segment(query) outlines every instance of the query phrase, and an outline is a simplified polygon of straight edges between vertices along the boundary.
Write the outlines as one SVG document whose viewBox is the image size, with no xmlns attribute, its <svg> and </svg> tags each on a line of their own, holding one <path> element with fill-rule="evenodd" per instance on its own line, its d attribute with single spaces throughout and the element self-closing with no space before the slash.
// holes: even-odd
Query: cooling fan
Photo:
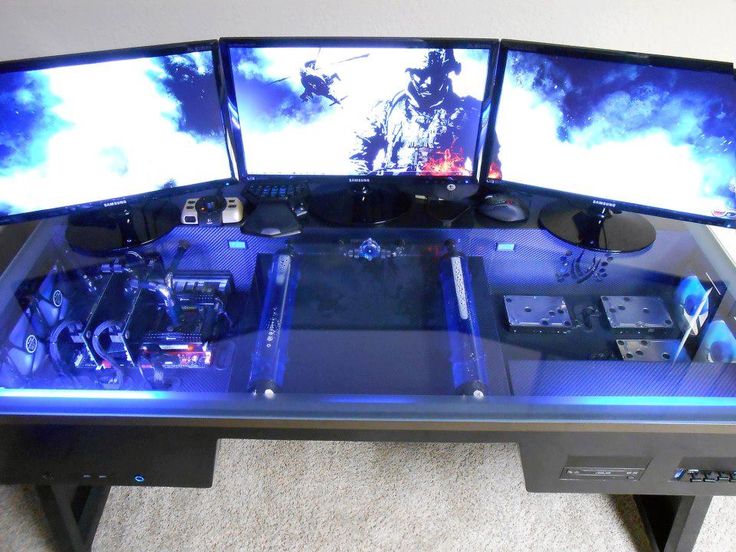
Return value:
<svg viewBox="0 0 736 552">
<path fill-rule="evenodd" d="M 46 338 L 50 336 L 56 326 L 66 318 L 72 304 L 71 300 L 75 293 L 74 286 L 66 273 L 56 264 L 42 281 L 37 290 L 30 299 L 30 306 L 38 314 L 37 319 L 42 326 L 36 330 Z"/>
<path fill-rule="evenodd" d="M 18 293 L 20 305 L 24 308 L 23 314 L 10 332 L 0 366 L 3 381 L 8 380 L 16 385 L 30 385 L 32 379 L 44 379 L 58 376 L 74 378 L 74 369 L 90 357 L 81 336 L 84 325 L 76 319 L 73 305 L 80 306 L 81 294 L 70 277 L 57 262 L 35 288 L 30 280 Z M 56 367 L 46 373 L 41 370 L 45 365 L 49 368 Z M 53 364 L 46 362 L 49 357 L 53 360 Z"/>
<path fill-rule="evenodd" d="M 40 323 L 33 311 L 28 307 L 22 314 L 10 332 L 0 355 L 0 386 L 11 387 L 24 387 L 44 366 L 48 350 L 46 341 L 38 335 L 37 328 Z"/>
</svg>

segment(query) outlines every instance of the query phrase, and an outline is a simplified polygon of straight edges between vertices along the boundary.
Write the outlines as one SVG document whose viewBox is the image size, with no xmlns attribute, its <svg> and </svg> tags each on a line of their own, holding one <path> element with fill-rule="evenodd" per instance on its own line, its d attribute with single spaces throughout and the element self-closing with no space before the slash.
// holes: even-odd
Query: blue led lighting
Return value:
<svg viewBox="0 0 736 552">
<path fill-rule="evenodd" d="M 736 407 L 736 397 L 656 396 L 517 396 L 513 397 L 497 397 L 501 402 L 524 403 L 542 405 L 617 406 L 648 407 Z M 142 400 L 159 400 L 167 398 L 171 399 L 183 394 L 169 391 L 144 390 L 140 391 L 110 390 L 62 390 L 40 389 L 0 389 L 0 399 L 5 397 L 37 399 Z M 367 395 L 343 395 L 327 396 L 323 400 L 328 403 L 363 404 L 411 404 L 417 402 L 416 397 L 393 395 Z M 241 394 L 230 394 L 233 398 L 237 396 L 242 398 Z M 488 397 L 491 404 L 494 397 Z"/>
<path fill-rule="evenodd" d="M 569 396 L 567 397 L 538 397 L 533 402 L 552 404 L 567 404 L 613 406 L 653 406 L 696 407 L 736 407 L 736 397 L 707 397 L 685 396 L 672 396 L 668 397 L 660 396 Z"/>
<path fill-rule="evenodd" d="M 140 400 L 161 399 L 167 396 L 171 396 L 171 392 L 146 390 L 138 391 L 104 390 L 68 390 L 32 389 L 0 389 L 0 398 L 7 397 L 30 398 L 47 398 L 51 399 L 56 398 L 83 399 L 106 399 L 115 400 L 123 399 L 128 400 L 133 399 Z"/>
<path fill-rule="evenodd" d="M 591 406 L 645 406 L 700 407 L 736 407 L 736 398 L 722 397 L 698 397 L 626 396 L 550 396 L 542 397 L 518 396 L 511 398 L 512 402 L 523 402 L 535 404 L 557 404 Z M 410 404 L 416 402 L 414 398 L 410 397 L 386 395 L 341 395 L 326 398 L 325 402 L 335 403 L 366 404 Z M 489 401 L 493 403 L 493 397 L 488 397 Z"/>
<path fill-rule="evenodd" d="M 368 404 L 409 404 L 415 402 L 413 398 L 393 395 L 340 395 L 326 398 L 326 402 L 335 403 L 342 403 L 359 404 L 363 403 Z"/>
</svg>

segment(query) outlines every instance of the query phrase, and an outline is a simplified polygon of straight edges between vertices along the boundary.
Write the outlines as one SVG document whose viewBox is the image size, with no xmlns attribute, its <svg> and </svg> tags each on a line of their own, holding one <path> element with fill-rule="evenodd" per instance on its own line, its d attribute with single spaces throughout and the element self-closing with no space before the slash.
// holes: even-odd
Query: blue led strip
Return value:
<svg viewBox="0 0 736 552">
<path fill-rule="evenodd" d="M 75 399 L 95 399 L 118 400 L 122 399 L 127 400 L 133 399 L 138 400 L 163 399 L 167 397 L 171 397 L 173 393 L 166 391 L 153 391 L 149 390 L 137 391 L 107 390 L 69 390 L 65 389 L 61 390 L 37 389 L 0 389 L 0 398 L 8 397 L 25 398 L 45 398 L 52 399 L 56 398 Z"/>
<path fill-rule="evenodd" d="M 676 396 L 672 397 L 652 396 L 565 396 L 561 397 L 523 397 L 524 401 L 539 404 L 554 404 L 612 406 L 662 406 L 685 407 L 689 406 L 700 407 L 736 407 L 736 398 L 719 397 Z"/>
<path fill-rule="evenodd" d="M 622 396 L 592 396 L 526 397 L 497 397 L 498 402 L 524 403 L 552 405 L 609 406 L 721 407 L 736 407 L 736 398 L 722 397 L 694 397 Z M 190 394 L 167 391 L 71 390 L 25 389 L 0 389 L 0 398 L 76 399 L 109 400 L 153 400 L 170 399 Z M 416 398 L 396 395 L 336 395 L 324 397 L 326 402 L 337 403 L 394 404 L 411 404 L 417 402 Z M 231 394 L 232 398 L 240 395 L 242 399 L 242 394 Z"/>
</svg>

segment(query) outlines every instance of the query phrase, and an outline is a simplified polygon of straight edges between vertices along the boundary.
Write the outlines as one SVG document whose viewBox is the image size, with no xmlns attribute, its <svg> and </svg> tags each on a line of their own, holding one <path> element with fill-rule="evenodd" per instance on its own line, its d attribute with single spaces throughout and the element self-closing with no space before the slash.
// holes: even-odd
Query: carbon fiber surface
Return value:
<svg viewBox="0 0 736 552">
<path fill-rule="evenodd" d="M 574 248 L 541 229 L 513 228 L 492 229 L 404 230 L 378 228 L 360 231 L 358 235 L 363 238 L 371 236 L 380 243 L 402 238 L 409 243 L 415 241 L 440 246 L 448 239 L 456 240 L 462 253 L 483 258 L 492 292 L 496 293 L 507 288 L 524 289 L 526 293 L 533 293 L 539 288 L 568 290 L 584 284 L 586 288 L 602 289 L 609 294 L 633 293 L 632 289 L 652 280 L 674 280 L 686 275 L 688 269 L 687 258 L 698 257 L 697 245 L 687 231 L 659 231 L 657 240 L 648 251 L 611 256 Z M 146 247 L 146 251 L 159 251 L 167 262 L 171 260 L 181 239 L 192 244 L 180 266 L 181 269 L 214 269 L 232 271 L 237 289 L 246 290 L 251 284 L 257 253 L 273 253 L 283 248 L 288 240 L 243 235 L 237 227 L 203 227 L 179 226 L 163 239 Z M 607 263 L 602 279 L 589 278 L 579 284 L 572 278 L 558 279 L 564 256 L 574 262 L 580 255 L 583 268 L 589 267 L 595 258 Z M 325 244 L 325 250 L 330 251 L 339 240 L 356 234 L 355 230 L 331 229 L 319 229 L 319 236 Z M 302 242 L 315 242 L 315 236 L 310 234 L 291 240 L 298 248 Z M 514 251 L 497 251 L 498 244 L 514 244 Z"/>
<path fill-rule="evenodd" d="M 299 251 L 325 256 L 334 260 L 314 263 L 299 290 L 301 309 L 289 353 L 285 392 L 303 393 L 452 394 L 443 324 L 421 325 L 427 312 L 440 307 L 422 303 L 421 293 L 398 309 L 413 323 L 398 327 L 389 307 L 404 297 L 395 286 L 413 290 L 413 279 L 406 274 L 374 273 L 377 265 L 360 265 L 358 260 L 337 262 L 349 244 L 370 237 L 387 248 L 400 241 L 408 255 L 425 254 L 424 264 L 396 263 L 396 267 L 421 271 L 426 295 L 437 277 L 432 268 L 447 240 L 457 241 L 458 250 L 473 258 L 475 274 L 486 274 L 475 287 L 483 342 L 495 394 L 540 395 L 597 395 L 728 396 L 736 393 L 736 367 L 716 364 L 673 364 L 665 362 L 622 362 L 609 324 L 599 309 L 602 295 L 646 295 L 660 297 L 672 309 L 676 285 L 688 274 L 716 276 L 687 230 L 660 230 L 653 246 L 644 252 L 610 255 L 577 249 L 537 228 L 432 229 L 428 230 L 387 228 L 357 229 L 313 228 L 290 240 L 243 235 L 238 227 L 179 226 L 164 238 L 141 249 L 160 254 L 168 267 L 182 241 L 190 245 L 177 269 L 227 271 L 232 273 L 241 314 L 248 312 L 247 301 L 259 301 L 251 295 L 259 255 L 275 254 L 290 243 Z M 255 334 L 252 322 L 240 325 L 238 333 L 220 342 L 230 350 L 224 369 L 169 370 L 178 392 L 241 391 L 247 382 Z M 504 308 L 503 295 L 539 295 L 563 297 L 571 318 L 570 332 L 564 335 L 520 334 L 510 330 Z M 54 254 L 40 238 L 36 250 L 42 259 L 35 270 L 41 273 L 58 255 L 67 267 L 94 266 L 102 261 L 66 251 L 62 226 L 49 232 L 56 249 Z M 328 291 L 365 310 L 344 321 L 345 312 L 325 310 L 324 294 Z M 671 328 L 651 339 L 680 339 L 679 328 Z M 380 363 L 387 350 L 394 361 Z M 356 357 L 357 350 L 365 350 L 361 360 Z M 352 372 L 344 361 L 351 356 Z M 714 297 L 713 312 L 718 306 L 718 297 Z"/>
<path fill-rule="evenodd" d="M 736 395 L 736 364 L 678 363 L 665 362 L 585 361 L 543 361 L 510 361 L 509 366 L 513 394 L 523 396 L 681 396 L 730 397 Z"/>
</svg>

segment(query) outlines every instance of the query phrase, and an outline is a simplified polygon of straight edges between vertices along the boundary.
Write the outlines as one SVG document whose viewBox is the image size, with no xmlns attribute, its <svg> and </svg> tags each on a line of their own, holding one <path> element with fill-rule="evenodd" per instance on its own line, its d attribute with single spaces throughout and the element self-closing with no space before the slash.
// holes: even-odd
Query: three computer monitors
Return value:
<svg viewBox="0 0 736 552">
<path fill-rule="evenodd" d="M 731 64 L 517 42 L 469 40 L 388 39 L 222 39 L 219 45 L 225 79 L 221 82 L 217 43 L 213 41 L 0 63 L 0 223 L 167 194 L 175 188 L 231 181 L 234 175 L 229 152 L 234 149 L 239 178 L 304 176 L 374 182 L 442 182 L 443 186 L 471 189 L 484 176 L 487 182 L 596 203 L 600 205 L 725 226 L 736 225 L 736 78 Z M 230 121 L 230 135 L 223 124 L 223 108 Z"/>
<path fill-rule="evenodd" d="M 490 98 L 492 64 L 498 41 L 354 39 L 223 39 L 221 48 L 230 94 L 235 142 L 239 144 L 241 175 L 351 177 L 375 181 L 384 178 L 457 178 L 477 181 L 484 111 Z"/>
<path fill-rule="evenodd" d="M 725 226 L 736 224 L 736 78 L 731 64 L 616 52 L 502 41 L 494 99 L 493 123 L 487 146 L 488 160 L 484 169 L 488 182 L 592 202 L 600 205 Z"/>
<path fill-rule="evenodd" d="M 234 177 L 221 103 L 217 43 L 213 41 L 64 56 L 0 64 L 0 222 L 9 222 L 92 207 L 103 207 L 137 198 L 141 199 L 174 193 L 174 188 L 230 182 Z"/>
</svg>

